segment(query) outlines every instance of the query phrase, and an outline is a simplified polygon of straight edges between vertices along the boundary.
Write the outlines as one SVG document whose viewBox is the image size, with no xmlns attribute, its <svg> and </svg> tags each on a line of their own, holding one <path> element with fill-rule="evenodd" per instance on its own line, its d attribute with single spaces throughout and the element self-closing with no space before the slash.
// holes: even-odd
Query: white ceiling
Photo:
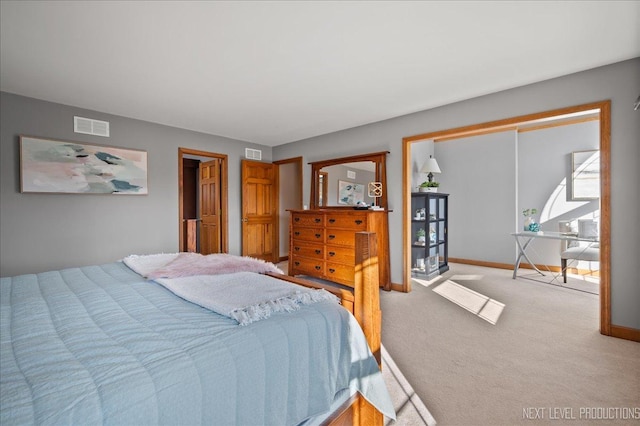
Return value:
<svg viewBox="0 0 640 426">
<path fill-rule="evenodd" d="M 0 90 L 17 94 L 272 146 L 345 129 L 640 56 L 640 1 L 534 1 L 294 2 L 82 1 L 1 1 L 0 17 Z"/>
</svg>

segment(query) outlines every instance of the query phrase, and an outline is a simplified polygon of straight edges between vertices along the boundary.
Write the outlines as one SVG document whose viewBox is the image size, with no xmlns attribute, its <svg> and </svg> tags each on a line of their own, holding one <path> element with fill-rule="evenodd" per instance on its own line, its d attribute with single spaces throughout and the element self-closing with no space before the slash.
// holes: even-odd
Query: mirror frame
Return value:
<svg viewBox="0 0 640 426">
<path fill-rule="evenodd" d="M 386 164 L 386 156 L 390 151 L 379 152 L 352 156 L 312 162 L 308 163 L 312 166 L 311 181 L 310 204 L 310 209 L 353 209 L 353 206 L 319 206 L 318 194 L 319 174 L 324 167 L 354 162 L 371 161 L 375 163 L 375 167 L 376 181 L 382 183 L 382 196 L 377 199 L 377 205 L 388 211 L 387 193 Z"/>
</svg>

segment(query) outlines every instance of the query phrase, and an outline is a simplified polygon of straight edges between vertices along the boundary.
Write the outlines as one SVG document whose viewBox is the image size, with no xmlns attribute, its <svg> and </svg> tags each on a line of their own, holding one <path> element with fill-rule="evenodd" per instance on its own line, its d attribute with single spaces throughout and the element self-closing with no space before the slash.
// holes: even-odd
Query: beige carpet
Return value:
<svg viewBox="0 0 640 426">
<path fill-rule="evenodd" d="M 599 296 L 525 278 L 511 279 L 512 271 L 464 265 L 452 264 L 451 269 L 437 281 L 414 286 L 411 293 L 381 292 L 383 319 L 382 337 L 385 347 L 412 387 L 440 425 L 508 425 L 519 424 L 552 425 L 593 425 L 640 424 L 640 343 L 599 335 Z M 505 306 L 494 324 L 433 290 L 448 280 L 490 300 L 495 300 Z M 596 418 L 612 414 L 613 419 Z"/>
<path fill-rule="evenodd" d="M 391 396 L 396 413 L 396 421 L 385 417 L 385 425 L 412 426 L 418 426 L 427 425 L 432 426 L 436 425 L 436 421 L 420 399 L 384 347 L 382 345 L 381 352 L 383 377 Z"/>
</svg>

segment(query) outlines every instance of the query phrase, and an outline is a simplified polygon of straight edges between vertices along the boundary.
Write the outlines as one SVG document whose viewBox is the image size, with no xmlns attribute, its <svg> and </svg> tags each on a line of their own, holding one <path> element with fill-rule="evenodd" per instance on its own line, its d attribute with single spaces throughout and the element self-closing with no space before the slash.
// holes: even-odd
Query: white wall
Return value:
<svg viewBox="0 0 640 426">
<path fill-rule="evenodd" d="M 631 60 L 496 93 L 404 116 L 276 147 L 274 147 L 274 158 L 284 158 L 302 154 L 306 162 L 386 150 L 391 151 L 387 157 L 389 206 L 393 211 L 390 215 L 390 246 L 392 281 L 399 284 L 403 280 L 402 237 L 402 138 L 409 136 L 481 123 L 604 100 L 612 100 L 611 132 L 611 260 L 611 296 L 612 324 L 640 329 L 640 310 L 636 307 L 640 296 L 636 266 L 640 253 L 640 229 L 639 225 L 640 194 L 636 186 L 640 180 L 640 169 L 637 162 L 640 157 L 640 111 L 634 111 L 632 105 L 640 93 L 640 58 Z M 309 196 L 310 186 L 309 175 L 311 166 L 305 165 L 305 201 Z"/>
</svg>

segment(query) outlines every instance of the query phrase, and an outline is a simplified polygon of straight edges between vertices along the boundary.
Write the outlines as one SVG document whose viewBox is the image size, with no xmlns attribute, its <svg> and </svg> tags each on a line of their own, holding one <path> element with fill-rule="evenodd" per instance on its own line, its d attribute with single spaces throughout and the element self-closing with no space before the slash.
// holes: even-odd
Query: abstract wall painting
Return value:
<svg viewBox="0 0 640 426">
<path fill-rule="evenodd" d="M 75 142 L 55 140 L 24 136 L 20 136 L 20 172 L 21 192 L 50 193 L 76 193 L 148 195 L 147 176 L 147 151 L 95 145 Z"/>
<path fill-rule="evenodd" d="M 360 201 L 364 201 L 364 185 L 340 180 L 338 180 L 338 204 L 345 205 L 356 205 Z"/>
</svg>

